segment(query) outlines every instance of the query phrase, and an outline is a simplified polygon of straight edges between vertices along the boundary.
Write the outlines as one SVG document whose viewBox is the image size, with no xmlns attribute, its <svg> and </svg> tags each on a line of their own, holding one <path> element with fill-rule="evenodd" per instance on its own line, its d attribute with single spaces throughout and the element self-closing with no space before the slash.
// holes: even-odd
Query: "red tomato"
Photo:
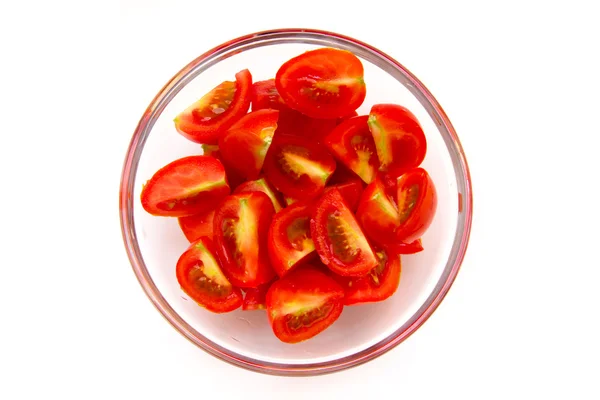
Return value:
<svg viewBox="0 0 600 400">
<path fill-rule="evenodd" d="M 242 304 L 242 295 L 239 289 L 233 286 L 223 273 L 215 255 L 215 249 L 212 240 L 206 237 L 202 237 L 190 245 L 186 251 L 180 256 L 176 268 L 176 277 L 183 291 L 201 306 L 210 311 L 218 313 L 228 312 L 239 308 Z"/>
<path fill-rule="evenodd" d="M 224 163 L 223 158 L 217 145 L 202 145 L 203 155 L 211 156 L 219 160 L 224 166 L 226 174 L 228 184 L 232 190 L 241 184 L 245 179 L 241 176 L 233 169 L 228 165 Z"/>
<path fill-rule="evenodd" d="M 358 116 L 346 120 L 339 125 L 325 138 L 324 143 L 335 157 L 347 167 L 355 173 L 366 183 L 371 183 L 375 176 L 380 165 L 375 144 L 367 123 L 369 116 Z"/>
<path fill-rule="evenodd" d="M 268 318 L 274 333 L 283 343 L 297 343 L 313 337 L 332 325 L 339 317 L 343 309 L 344 291 L 334 279 L 315 269 L 309 268 L 294 271 L 272 284 L 267 293 L 266 302 Z"/>
<path fill-rule="evenodd" d="M 377 259 L 369 243 L 349 207 L 338 190 L 334 188 L 324 193 L 315 206 L 316 210 L 311 221 L 311 233 L 316 250 L 324 264 L 335 273 L 344 276 L 359 276 L 364 275 L 377 265 Z"/>
<path fill-rule="evenodd" d="M 359 222 L 368 238 L 380 245 L 386 245 L 398 242 L 395 233 L 400 223 L 400 216 L 395 202 L 386 193 L 385 187 L 382 179 L 378 176 L 373 182 L 368 185 L 362 194 L 356 215 Z"/>
<path fill-rule="evenodd" d="M 401 260 L 400 255 L 382 250 L 376 252 L 379 264 L 364 277 L 353 278 L 338 276 L 333 278 L 344 288 L 345 294 L 344 304 L 349 305 L 372 302 L 376 302 L 384 300 L 392 296 L 397 289 L 400 281 L 401 271 Z"/>
<path fill-rule="evenodd" d="M 282 210 L 276 214 L 271 224 L 268 235 L 268 246 L 271 263 L 275 271 L 279 276 L 283 276 L 296 266 L 304 262 L 314 255 L 315 247 L 311 238 L 310 225 L 310 220 L 312 212 L 312 207 L 306 203 L 300 202 L 292 205 Z"/>
<path fill-rule="evenodd" d="M 244 182 L 244 183 L 237 187 L 234 193 L 244 193 L 256 191 L 262 192 L 266 194 L 271 200 L 273 204 L 275 212 L 279 212 L 283 207 L 280 197 L 264 178 L 261 178 L 257 180 Z"/>
<path fill-rule="evenodd" d="M 270 79 L 268 80 L 255 82 L 252 87 L 251 100 L 253 111 L 264 109 L 276 109 L 281 111 L 286 110 L 291 110 L 285 103 L 279 94 L 275 85 L 275 79 Z"/>
<path fill-rule="evenodd" d="M 266 294 L 272 283 L 271 282 L 263 284 L 255 288 L 250 288 L 246 289 L 243 301 L 242 308 L 244 310 L 261 310 L 266 309 Z"/>
<path fill-rule="evenodd" d="M 285 197 L 284 200 L 287 206 L 289 206 L 297 202 L 299 200 L 289 197 Z"/>
<path fill-rule="evenodd" d="M 179 217 L 178 222 L 182 231 L 189 242 L 193 242 L 204 236 L 213 239 L 213 221 L 215 212 L 214 208 L 192 216 Z"/>
<path fill-rule="evenodd" d="M 398 242 L 390 245 L 387 247 L 397 254 L 414 254 L 420 252 L 424 250 L 421 239 L 416 240 L 408 243 Z"/>
<path fill-rule="evenodd" d="M 310 117 L 322 119 L 333 119 L 347 116 L 357 109 L 364 101 L 366 93 L 365 83 L 363 77 L 364 73 L 362 63 L 355 55 L 348 51 L 329 48 L 323 48 L 309 51 L 291 59 L 282 65 L 276 75 L 275 82 L 277 90 L 288 106 Z"/>
<path fill-rule="evenodd" d="M 212 208 L 230 192 L 226 179 L 224 166 L 217 159 L 207 156 L 190 156 L 173 161 L 156 172 L 144 186 L 141 195 L 141 200 L 143 208 L 152 215 L 177 217 L 197 214 L 207 209 Z"/>
<path fill-rule="evenodd" d="M 402 106 L 391 104 L 378 104 L 372 107 L 368 120 L 368 126 L 373 136 L 380 164 L 380 171 L 392 171 L 418 167 L 425 158 L 427 148 L 427 142 L 423 131 L 415 116 L 408 110 Z"/>
<path fill-rule="evenodd" d="M 174 120 L 177 131 L 185 137 L 197 143 L 210 144 L 217 144 L 219 137 L 224 132 L 247 112 L 250 106 L 251 96 L 252 76 L 246 68 L 235 75 L 236 82 L 224 81 L 178 115 Z"/>
<path fill-rule="evenodd" d="M 236 171 L 240 175 L 250 179 L 257 179 L 263 166 L 264 160 L 274 135 L 279 114 L 279 110 L 269 109 L 265 109 L 252 112 L 244 116 L 228 129 L 219 139 L 219 146 L 220 152 L 226 164 Z"/>
<path fill-rule="evenodd" d="M 430 225 L 436 212 L 437 204 L 437 194 L 434 184 L 429 175 L 423 168 L 415 168 L 405 173 L 399 177 L 397 182 L 398 194 L 399 226 L 396 231 L 396 236 L 400 241 L 409 242 L 416 240 L 421 237 Z"/>
<path fill-rule="evenodd" d="M 271 280 L 276 276 L 268 260 L 267 237 L 270 222 L 275 212 L 271 201 L 267 195 L 261 192 L 250 192 L 231 195 L 225 198 L 216 209 L 214 220 L 214 236 L 218 255 L 225 273 L 234 285 L 242 288 L 255 287 Z"/>
<path fill-rule="evenodd" d="M 340 193 L 348 205 L 351 211 L 354 212 L 356 211 L 363 191 L 363 186 L 362 181 L 358 178 L 354 179 L 346 182 L 328 186 L 325 190 L 326 191 L 336 188 Z"/>
<path fill-rule="evenodd" d="M 322 192 L 329 178 L 336 168 L 336 163 L 326 150 L 317 144 L 296 136 L 286 135 L 277 135 L 270 148 L 264 163 L 265 176 L 271 184 L 286 196 L 299 199 L 307 199 L 316 197 Z"/>
</svg>

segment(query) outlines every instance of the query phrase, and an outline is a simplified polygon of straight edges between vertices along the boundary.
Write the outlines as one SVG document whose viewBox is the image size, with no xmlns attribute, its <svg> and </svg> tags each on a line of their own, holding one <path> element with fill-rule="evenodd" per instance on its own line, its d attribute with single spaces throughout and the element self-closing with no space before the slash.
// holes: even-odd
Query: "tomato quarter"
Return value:
<svg viewBox="0 0 600 400">
<path fill-rule="evenodd" d="M 182 231 L 189 242 L 193 242 L 199 239 L 200 237 L 205 236 L 211 239 L 213 238 L 213 222 L 215 211 L 215 209 L 207 209 L 209 210 L 192 216 L 179 217 L 178 222 Z"/>
<path fill-rule="evenodd" d="M 374 181 L 367 186 L 360 199 L 356 217 L 368 238 L 381 245 L 386 245 L 398 241 L 395 235 L 396 230 L 400 223 L 400 216 L 396 205 L 392 198 L 387 195 L 384 184 L 381 178 L 377 177 Z"/>
<path fill-rule="evenodd" d="M 265 193 L 271 200 L 274 207 L 275 212 L 279 212 L 283 207 L 280 197 L 264 178 L 261 178 L 257 180 L 244 182 L 244 183 L 237 187 L 234 193 L 244 193 L 256 191 Z"/>
<path fill-rule="evenodd" d="M 405 242 L 410 242 L 419 239 L 430 225 L 436 212 L 437 204 L 437 193 L 434 184 L 429 175 L 423 168 L 415 168 L 405 173 L 399 177 L 397 182 L 398 194 L 399 226 L 396 231 L 398 240 Z"/>
</svg>

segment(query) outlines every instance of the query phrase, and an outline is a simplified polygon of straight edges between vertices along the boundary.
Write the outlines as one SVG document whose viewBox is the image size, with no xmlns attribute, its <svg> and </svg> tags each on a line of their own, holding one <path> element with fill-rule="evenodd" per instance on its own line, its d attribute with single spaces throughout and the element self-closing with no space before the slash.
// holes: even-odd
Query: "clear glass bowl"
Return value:
<svg viewBox="0 0 600 400">
<path fill-rule="evenodd" d="M 223 44 L 198 57 L 174 76 L 151 102 L 135 130 L 125 160 L 120 191 L 120 215 L 124 242 L 134 271 L 147 296 L 166 319 L 183 335 L 199 347 L 218 358 L 244 368 L 266 373 L 288 375 L 311 375 L 336 371 L 364 363 L 390 350 L 418 329 L 431 315 L 443 299 L 455 279 L 467 248 L 472 216 L 472 196 L 468 166 L 457 135 L 444 111 L 424 85 L 397 61 L 372 46 L 339 34 L 305 29 L 286 29 L 251 34 Z M 232 80 L 236 72 L 248 67 L 255 81 L 271 78 L 283 62 L 307 50 L 325 46 L 349 50 L 362 59 L 368 96 L 358 112 L 366 115 L 373 104 L 386 102 L 404 105 L 416 115 L 422 125 L 428 141 L 428 153 L 423 164 L 435 182 L 439 198 L 438 210 L 432 225 L 423 237 L 425 252 L 403 257 L 401 282 L 396 294 L 384 302 L 348 307 L 331 327 L 311 340 L 293 345 L 282 343 L 272 334 L 265 311 L 238 311 L 220 315 L 210 313 L 189 300 L 179 287 L 175 275 L 176 260 L 189 244 L 180 230 L 176 219 L 151 216 L 142 209 L 139 198 L 142 185 L 159 168 L 180 157 L 202 153 L 201 147 L 185 139 L 175 131 L 173 120 L 175 115 L 223 80 Z"/>
</svg>

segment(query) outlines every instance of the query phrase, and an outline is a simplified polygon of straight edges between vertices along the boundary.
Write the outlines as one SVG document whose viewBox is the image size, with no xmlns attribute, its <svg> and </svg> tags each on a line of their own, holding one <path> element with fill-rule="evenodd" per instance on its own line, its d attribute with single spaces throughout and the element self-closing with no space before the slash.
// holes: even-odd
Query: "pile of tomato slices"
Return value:
<svg viewBox="0 0 600 400">
<path fill-rule="evenodd" d="M 367 115 L 358 115 L 356 111 L 364 102 L 366 91 L 362 62 L 351 52 L 330 48 L 322 48 L 306 52 L 284 63 L 272 79 L 254 82 L 248 69 L 236 73 L 235 80 L 223 82 L 179 114 L 174 120 L 177 131 L 198 145 L 198 154 L 173 161 L 156 172 L 143 187 L 140 201 L 146 211 L 154 216 L 175 217 L 190 244 L 176 264 L 176 277 L 183 291 L 199 305 L 215 313 L 229 312 L 239 308 L 246 310 L 266 309 L 269 322 L 277 338 L 286 343 L 296 343 L 313 337 L 334 324 L 345 306 L 386 300 L 398 289 L 401 272 L 401 255 L 423 251 L 421 237 L 431 224 L 437 205 L 436 189 L 427 171 L 420 167 L 427 150 L 426 138 L 417 118 L 404 106 L 393 104 L 374 104 Z"/>
</svg>

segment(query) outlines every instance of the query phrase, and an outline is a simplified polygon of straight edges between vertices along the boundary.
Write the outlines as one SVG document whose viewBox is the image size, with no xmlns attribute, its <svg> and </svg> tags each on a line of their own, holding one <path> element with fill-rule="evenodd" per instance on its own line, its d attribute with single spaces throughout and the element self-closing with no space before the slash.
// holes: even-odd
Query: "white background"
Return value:
<svg viewBox="0 0 600 400">
<path fill-rule="evenodd" d="M 65 399 L 264 398 L 345 398 L 464 399 L 546 398 L 599 399 L 600 391 L 599 206 L 600 27 L 593 1 L 504 1 L 499 3 L 455 1 L 252 1 L 248 2 L 126 0 L 120 2 L 3 2 L 0 6 L 0 236 L 0 399 Z M 232 367 L 200 351 L 171 328 L 150 304 L 135 279 L 123 249 L 118 220 L 118 188 L 123 157 L 135 125 L 154 95 L 180 68 L 201 53 L 222 42 L 249 32 L 280 27 L 306 27 L 337 31 L 372 44 L 396 58 L 421 79 L 446 110 L 463 143 L 472 172 L 475 213 L 470 246 L 458 279 L 439 309 L 419 331 L 394 350 L 366 365 L 336 374 L 311 378 L 270 377 Z"/>
</svg>

